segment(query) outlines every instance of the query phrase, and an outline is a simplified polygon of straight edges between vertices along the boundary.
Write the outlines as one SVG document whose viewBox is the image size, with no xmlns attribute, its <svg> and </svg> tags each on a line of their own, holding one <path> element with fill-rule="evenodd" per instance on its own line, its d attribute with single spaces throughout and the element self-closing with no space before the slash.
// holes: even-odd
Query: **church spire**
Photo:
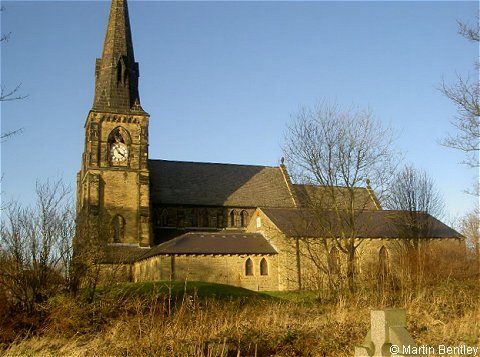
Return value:
<svg viewBox="0 0 480 357">
<path fill-rule="evenodd" d="M 140 104 L 138 90 L 138 80 L 139 74 L 138 63 L 135 62 L 129 19 L 127 1 L 125 0 L 112 0 L 102 56 L 96 62 L 95 78 L 96 78 L 94 103 L 92 109 L 96 111 L 103 111 L 117 113 L 144 112 Z"/>
</svg>

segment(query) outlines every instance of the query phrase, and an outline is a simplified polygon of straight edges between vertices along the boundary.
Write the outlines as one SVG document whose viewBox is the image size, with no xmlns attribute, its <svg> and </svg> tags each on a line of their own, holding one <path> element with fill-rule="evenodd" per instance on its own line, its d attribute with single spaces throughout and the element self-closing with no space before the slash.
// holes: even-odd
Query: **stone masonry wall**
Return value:
<svg viewBox="0 0 480 357">
<path fill-rule="evenodd" d="M 278 261 L 276 255 L 171 255 L 159 255 L 135 263 L 133 271 L 135 281 L 169 280 L 171 276 L 175 280 L 202 281 L 225 284 L 241 287 L 257 291 L 273 291 L 278 290 Z M 253 275 L 249 276 L 245 275 L 245 262 L 249 257 L 253 263 Z M 260 275 L 260 262 L 262 258 L 266 259 L 268 266 L 268 275 Z"/>
<path fill-rule="evenodd" d="M 325 288 L 327 283 L 327 270 L 333 271 L 332 262 L 330 251 L 335 245 L 335 241 L 331 239 L 324 240 L 319 238 L 303 238 L 297 239 L 285 236 L 259 209 L 248 226 L 246 231 L 253 232 L 261 232 L 278 252 L 278 262 L 279 290 L 294 290 L 299 288 L 300 284 L 302 289 L 312 289 Z M 391 274 L 399 274 L 401 269 L 405 269 L 403 242 L 399 239 L 363 239 L 356 252 L 356 273 L 360 278 L 377 279 L 380 272 Z M 465 244 L 463 240 L 453 239 L 430 239 L 421 241 L 421 258 L 425 269 L 434 269 L 437 274 L 442 270 L 443 274 L 455 273 L 455 257 L 461 257 L 465 252 Z M 347 266 L 347 258 L 345 253 L 338 251 L 338 259 L 335 259 L 337 267 L 337 273 L 345 277 Z M 381 251 L 383 247 L 385 258 L 381 258 Z"/>
<path fill-rule="evenodd" d="M 296 250 L 296 243 L 294 239 L 287 237 L 275 227 L 271 221 L 265 216 L 259 213 L 260 215 L 255 214 L 255 215 L 250 221 L 247 227 L 247 232 L 261 232 L 264 236 L 275 249 L 278 253 L 278 290 L 295 290 L 299 288 L 298 279 L 298 274 Z"/>
</svg>

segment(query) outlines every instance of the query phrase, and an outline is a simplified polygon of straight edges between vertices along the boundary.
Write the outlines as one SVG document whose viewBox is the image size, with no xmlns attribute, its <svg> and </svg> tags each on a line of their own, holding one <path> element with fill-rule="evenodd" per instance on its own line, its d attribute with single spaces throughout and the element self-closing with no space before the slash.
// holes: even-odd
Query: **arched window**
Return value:
<svg viewBox="0 0 480 357">
<path fill-rule="evenodd" d="M 337 248 L 336 247 L 332 247 L 329 253 L 328 260 L 328 264 L 329 270 L 331 274 L 336 274 L 340 273 L 340 261 L 339 252 Z"/>
<path fill-rule="evenodd" d="M 125 63 L 123 57 L 122 57 L 118 60 L 117 65 L 117 82 L 124 84 L 126 81 L 128 73 L 128 71 Z"/>
<path fill-rule="evenodd" d="M 266 259 L 264 258 L 262 258 L 260 262 L 260 275 L 264 276 L 268 275 L 268 264 Z"/>
<path fill-rule="evenodd" d="M 108 137 L 108 142 L 109 144 L 118 143 L 122 143 L 128 145 L 132 144 L 131 143 L 130 135 L 128 131 L 124 128 L 122 126 L 118 126 L 111 131 Z"/>
<path fill-rule="evenodd" d="M 177 212 L 177 219 L 176 226 L 179 227 L 184 227 L 185 225 L 185 210 L 183 209 L 178 209 Z"/>
<path fill-rule="evenodd" d="M 241 227 L 246 227 L 248 222 L 248 212 L 244 210 L 242 210 L 240 214 L 240 222 Z"/>
<path fill-rule="evenodd" d="M 198 225 L 198 214 L 194 208 L 191 212 L 191 226 L 193 227 L 197 227 Z"/>
<path fill-rule="evenodd" d="M 120 215 L 115 215 L 113 219 L 112 226 L 113 224 L 113 243 L 119 243 L 124 239 L 125 225 L 125 219 Z"/>
<path fill-rule="evenodd" d="M 381 276 L 385 277 L 389 272 L 389 261 L 388 252 L 385 246 L 382 246 L 379 251 L 379 272 Z"/>
<path fill-rule="evenodd" d="M 200 209 L 197 211 L 198 217 L 198 226 L 201 227 L 207 227 L 209 226 L 209 222 L 208 211 L 205 209 Z"/>
<path fill-rule="evenodd" d="M 160 216 L 160 226 L 165 227 L 168 225 L 168 213 L 167 209 L 163 209 Z"/>
<path fill-rule="evenodd" d="M 122 66 L 122 62 L 120 59 L 117 63 L 117 82 L 122 82 L 122 73 L 123 71 Z"/>
<path fill-rule="evenodd" d="M 253 261 L 249 258 L 248 258 L 245 263 L 245 275 L 248 276 L 253 276 Z"/>
<path fill-rule="evenodd" d="M 236 225 L 236 214 L 235 210 L 231 210 L 229 216 L 229 226 L 231 227 L 235 227 Z"/>
<path fill-rule="evenodd" d="M 222 213 L 217 213 L 217 228 L 223 228 L 223 224 L 224 224 L 223 222 L 224 218 L 222 217 L 224 217 Z"/>
</svg>

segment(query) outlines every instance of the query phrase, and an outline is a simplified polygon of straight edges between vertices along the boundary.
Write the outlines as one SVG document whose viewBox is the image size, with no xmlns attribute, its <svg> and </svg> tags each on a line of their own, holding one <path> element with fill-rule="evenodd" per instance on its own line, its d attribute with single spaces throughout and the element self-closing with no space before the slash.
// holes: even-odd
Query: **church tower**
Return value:
<svg viewBox="0 0 480 357">
<path fill-rule="evenodd" d="M 93 105 L 87 116 L 85 124 L 85 143 L 80 172 L 77 176 L 77 217 L 85 217 L 90 227 L 94 223 L 103 243 L 116 244 L 138 244 L 142 246 L 150 246 L 151 242 L 149 181 L 148 152 L 148 131 L 149 115 L 141 108 L 138 88 L 139 66 L 135 61 L 129 20 L 127 0 L 112 0 L 103 49 L 102 57 L 96 60 L 95 75 L 95 91 Z"/>
</svg>

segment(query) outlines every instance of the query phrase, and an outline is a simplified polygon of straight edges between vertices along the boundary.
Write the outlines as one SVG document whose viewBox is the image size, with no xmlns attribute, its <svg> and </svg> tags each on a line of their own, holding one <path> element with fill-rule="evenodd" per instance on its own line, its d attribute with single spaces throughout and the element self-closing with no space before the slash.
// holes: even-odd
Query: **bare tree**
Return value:
<svg viewBox="0 0 480 357">
<path fill-rule="evenodd" d="M 480 279 L 480 209 L 476 207 L 476 209 L 469 213 L 462 219 L 460 227 L 462 233 L 467 239 L 467 247 L 472 250 L 475 258 L 476 272 L 477 275 Z"/>
<path fill-rule="evenodd" d="M 26 97 L 18 93 L 20 89 L 21 85 L 22 84 L 18 84 L 14 89 L 7 89 L 2 86 L 1 88 L 0 95 L 0 101 L 8 101 L 22 99 Z M 0 36 L 0 43 L 7 42 L 9 41 L 11 34 L 12 33 L 2 33 Z M 6 11 L 4 6 L 0 6 L 0 12 Z"/>
<path fill-rule="evenodd" d="M 402 255 L 405 278 L 415 278 L 417 281 L 422 278 L 423 269 L 426 258 L 424 254 L 425 250 L 426 238 L 431 236 L 432 222 L 429 215 L 439 218 L 444 215 L 444 201 L 433 180 L 424 170 L 416 169 L 412 166 L 407 165 L 394 176 L 388 197 L 385 201 L 386 208 L 401 211 L 395 218 L 395 224 L 402 239 L 398 241 Z"/>
<path fill-rule="evenodd" d="M 410 165 L 406 165 L 395 175 L 389 190 L 389 194 L 385 201 L 386 208 L 405 211 L 414 214 L 418 212 L 424 212 L 432 215 L 438 218 L 442 217 L 445 209 L 443 199 L 435 184 L 434 180 L 423 170 L 417 169 Z"/>
<path fill-rule="evenodd" d="M 0 288 L 6 291 L 16 305 L 24 309 L 31 311 L 36 305 L 62 289 L 69 278 L 69 267 L 72 251 L 71 239 L 74 233 L 74 210 L 70 198 L 70 190 L 60 181 L 52 183 L 36 184 L 36 204 L 34 208 L 24 207 L 17 203 L 8 205 L 2 217 L 0 232 Z"/>
<path fill-rule="evenodd" d="M 480 122 L 479 124 L 480 113 L 479 91 L 480 91 L 478 79 L 464 78 L 458 76 L 457 81 L 454 85 L 448 85 L 443 82 L 441 90 L 456 106 L 458 114 L 450 123 L 458 130 L 454 135 L 450 135 L 442 141 L 442 145 L 466 152 L 466 159 L 462 162 L 471 167 L 480 167 L 478 155 L 480 149 L 479 145 L 480 139 Z"/>
<path fill-rule="evenodd" d="M 11 137 L 15 135 L 20 134 L 24 130 L 23 128 L 19 128 L 5 133 L 0 134 L 0 143 L 3 143 Z"/>
<path fill-rule="evenodd" d="M 365 201 L 360 201 L 357 188 L 368 182 L 368 190 L 375 190 L 381 199 L 385 193 L 395 167 L 395 154 L 392 147 L 393 136 L 391 130 L 386 128 L 374 117 L 370 111 L 353 108 L 345 108 L 335 103 L 322 102 L 313 109 L 304 109 L 300 111 L 289 126 L 285 137 L 284 152 L 293 179 L 297 182 L 324 186 L 322 197 L 327 200 L 331 214 L 319 214 L 319 219 L 324 231 L 332 233 L 328 238 L 347 258 L 346 276 L 349 290 L 353 293 L 355 278 L 355 262 L 356 252 L 362 240 L 357 239 L 358 225 L 357 219 L 361 211 L 368 208 Z M 314 209 L 316 202 L 311 202 Z"/>
<path fill-rule="evenodd" d="M 111 218 L 108 214 L 89 215 L 85 210 L 77 211 L 75 236 L 73 242 L 73 252 L 71 268 L 71 277 L 70 290 L 75 295 L 79 287 L 84 287 L 88 289 L 89 294 L 87 298 L 89 302 L 93 301 L 97 287 L 101 279 L 101 263 L 105 257 L 105 247 L 108 243 L 108 237 L 112 235 L 110 226 Z"/>
<path fill-rule="evenodd" d="M 467 77 L 457 76 L 457 82 L 451 85 L 447 84 L 443 82 L 439 90 L 453 102 L 457 109 L 457 116 L 451 120 L 451 124 L 456 128 L 456 132 L 452 135 L 447 136 L 441 143 L 445 146 L 453 148 L 465 152 L 465 158 L 463 163 L 471 167 L 476 168 L 480 166 L 479 156 L 480 146 L 480 103 L 479 99 L 480 93 L 480 84 L 478 76 L 479 65 L 478 58 L 475 67 L 475 75 L 472 77 Z M 459 34 L 468 40 L 478 45 L 480 40 L 480 32 L 479 19 L 477 15 L 477 23 L 473 26 L 469 26 L 463 23 L 459 22 Z M 474 193 L 479 194 L 477 181 Z"/>
<path fill-rule="evenodd" d="M 21 95 L 19 92 L 22 84 L 18 84 L 14 89 L 8 89 L 2 86 L 1 85 L 0 92 L 0 102 L 18 100 L 26 98 L 26 95 Z M 0 134 L 0 143 L 2 143 L 9 138 L 13 136 L 22 132 L 24 128 L 21 128 Z M 10 38 L 10 33 L 0 34 L 0 43 L 7 42 Z M 2 12 L 6 9 L 2 6 L 0 6 L 0 12 Z"/>
<path fill-rule="evenodd" d="M 26 98 L 26 96 L 24 95 L 19 94 L 19 91 L 21 87 L 21 84 L 18 84 L 15 88 L 11 89 L 6 89 L 6 88 L 2 86 L 0 90 L 0 101 L 2 102 L 9 101 L 18 100 Z"/>
</svg>

